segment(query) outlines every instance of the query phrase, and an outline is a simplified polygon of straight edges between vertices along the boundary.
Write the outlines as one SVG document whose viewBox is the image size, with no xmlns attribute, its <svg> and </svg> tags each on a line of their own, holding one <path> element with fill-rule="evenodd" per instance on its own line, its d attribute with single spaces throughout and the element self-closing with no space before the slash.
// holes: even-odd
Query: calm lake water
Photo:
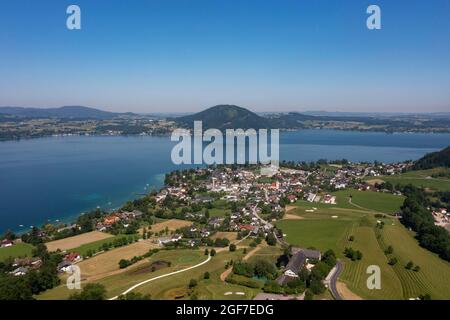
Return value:
<svg viewBox="0 0 450 320">
<path fill-rule="evenodd" d="M 173 144 L 168 137 L 75 137 L 55 137 L 29 140 L 0 142 L 0 233 L 8 228 L 18 231 L 26 230 L 32 225 L 40 225 L 47 220 L 52 221 L 70 221 L 83 212 L 100 207 L 106 209 L 117 208 L 127 200 L 135 198 L 153 188 L 158 188 L 163 185 L 165 173 L 180 168 L 171 162 L 170 155 Z M 450 145 L 450 134 L 395 134 L 351 132 L 327 130 L 307 130 L 303 131 L 280 133 L 280 160 L 311 161 L 322 159 L 332 160 L 345 158 L 354 161 L 374 161 L 393 162 L 419 158 L 429 152 L 438 150 Z"/>
</svg>

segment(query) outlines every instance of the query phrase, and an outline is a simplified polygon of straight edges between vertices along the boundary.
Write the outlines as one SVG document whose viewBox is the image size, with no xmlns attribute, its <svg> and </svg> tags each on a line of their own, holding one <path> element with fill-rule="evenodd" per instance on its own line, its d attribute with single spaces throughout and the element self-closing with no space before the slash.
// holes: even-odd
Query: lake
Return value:
<svg viewBox="0 0 450 320">
<path fill-rule="evenodd" d="M 57 220 L 69 222 L 81 213 L 99 207 L 110 210 L 118 207 L 128 200 L 136 198 L 154 188 L 159 188 L 164 184 L 164 173 L 180 168 L 171 162 L 170 154 L 173 144 L 168 137 L 72 136 L 70 137 L 53 137 L 27 140 L 0 142 L 0 232 L 10 229 L 20 232 L 34 225 L 40 225 L 47 220 L 53 223 Z M 345 158 L 352 161 L 374 161 L 393 162 L 417 159 L 427 153 L 438 150 L 450 145 L 450 134 L 382 133 L 326 130 L 305 130 L 280 133 L 280 160 L 311 161 L 322 159 L 334 160 Z"/>
</svg>

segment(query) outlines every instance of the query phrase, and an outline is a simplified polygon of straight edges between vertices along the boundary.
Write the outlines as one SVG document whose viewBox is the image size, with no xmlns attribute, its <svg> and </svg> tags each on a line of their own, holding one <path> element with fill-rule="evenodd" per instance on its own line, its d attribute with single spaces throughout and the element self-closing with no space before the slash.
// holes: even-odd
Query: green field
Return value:
<svg viewBox="0 0 450 320">
<path fill-rule="evenodd" d="M 82 255 L 82 256 L 86 256 L 88 251 L 91 250 L 96 250 L 97 252 L 101 250 L 101 246 L 105 243 L 113 243 L 115 239 L 125 237 L 137 237 L 137 235 L 127 235 L 119 234 L 121 235 L 116 235 L 113 237 L 100 240 L 89 243 L 79 246 L 79 247 L 68 250 L 68 251 L 72 252 L 76 252 Z"/>
<path fill-rule="evenodd" d="M 397 212 L 400 208 L 403 203 L 405 198 L 403 196 L 399 196 L 388 193 L 377 192 L 367 191 L 361 191 L 349 189 L 333 193 L 337 198 L 337 206 L 343 208 L 348 208 L 367 209 L 373 211 L 390 214 Z M 349 203 L 349 198 L 351 194 L 352 198 L 351 203 Z"/>
<path fill-rule="evenodd" d="M 9 257 L 15 258 L 20 257 L 29 257 L 32 255 L 32 251 L 34 247 L 32 245 L 25 243 L 17 243 L 10 247 L 8 247 L 0 248 L 0 261 L 3 261 Z"/>
<path fill-rule="evenodd" d="M 347 202 L 342 202 L 335 206 L 323 204 L 313 204 L 302 201 L 296 203 L 297 208 L 289 212 L 302 216 L 303 220 L 284 220 L 276 223 L 286 235 L 286 241 L 300 247 L 315 247 L 321 250 L 333 249 L 344 264 L 344 270 L 340 277 L 340 281 L 346 283 L 349 289 L 364 299 L 405 299 L 414 298 L 422 294 L 430 294 L 433 299 L 450 299 L 450 264 L 418 245 L 413 233 L 409 231 L 396 219 L 390 216 L 382 219 L 385 223 L 385 227 L 381 230 L 375 227 L 379 218 L 375 218 L 373 210 L 385 212 L 398 206 L 401 201 L 379 193 L 347 191 L 337 192 L 338 199 L 346 199 L 351 192 L 355 201 L 368 210 L 353 207 Z M 369 290 L 366 285 L 367 277 L 366 270 L 369 265 L 379 265 L 381 272 L 381 290 Z M 344 247 L 351 247 L 364 253 L 361 261 L 353 261 L 343 256 Z M 384 252 L 388 245 L 394 246 L 394 253 L 390 256 L 398 258 L 398 263 L 394 266 L 388 265 L 388 257 Z M 412 261 L 422 269 L 418 272 L 407 270 L 405 266 L 408 261 Z M 313 207 L 318 208 L 313 212 L 304 212 Z M 354 236 L 354 241 L 348 241 L 349 234 Z M 381 203 L 382 199 L 387 199 L 389 203 L 385 204 Z M 375 195 L 375 199 L 369 199 L 367 195 Z M 333 214 L 339 218 L 332 219 Z"/>
<path fill-rule="evenodd" d="M 293 220 L 283 220 L 276 223 L 277 227 L 282 229 L 283 233 L 286 234 L 285 239 L 289 244 L 306 248 L 313 247 L 322 251 L 329 249 L 333 249 L 338 255 L 341 252 L 342 242 L 346 240 L 348 233 L 352 226 L 352 222 L 343 220 L 328 218 L 329 219 Z"/>
<path fill-rule="evenodd" d="M 443 177 L 432 178 L 431 175 L 441 172 L 449 172 L 450 169 L 446 168 L 436 168 L 434 169 L 416 171 L 412 171 L 405 173 L 396 175 L 386 176 L 377 177 L 377 178 L 385 181 L 390 182 L 395 185 L 398 184 L 402 185 L 411 184 L 418 187 L 428 188 L 433 190 L 440 191 L 450 191 L 450 179 Z M 366 180 L 370 180 L 372 178 L 366 178 Z"/>
<path fill-rule="evenodd" d="M 231 211 L 230 209 L 214 208 L 213 208 L 208 210 L 210 214 L 210 217 L 223 217 L 227 214 L 231 213 Z"/>
</svg>

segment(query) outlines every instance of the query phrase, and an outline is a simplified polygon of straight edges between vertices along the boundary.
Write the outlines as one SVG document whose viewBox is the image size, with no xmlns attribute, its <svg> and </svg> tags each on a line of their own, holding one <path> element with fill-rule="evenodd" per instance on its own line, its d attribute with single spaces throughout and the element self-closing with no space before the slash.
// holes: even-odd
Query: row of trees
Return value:
<svg viewBox="0 0 450 320">
<path fill-rule="evenodd" d="M 417 234 L 416 236 L 421 246 L 429 250 L 438 254 L 443 259 L 450 262 L 450 236 L 447 230 L 434 224 L 434 219 L 430 212 L 427 209 L 429 202 L 424 191 L 411 185 L 403 187 L 403 193 L 407 196 L 402 207 L 402 223 L 414 230 Z"/>
</svg>

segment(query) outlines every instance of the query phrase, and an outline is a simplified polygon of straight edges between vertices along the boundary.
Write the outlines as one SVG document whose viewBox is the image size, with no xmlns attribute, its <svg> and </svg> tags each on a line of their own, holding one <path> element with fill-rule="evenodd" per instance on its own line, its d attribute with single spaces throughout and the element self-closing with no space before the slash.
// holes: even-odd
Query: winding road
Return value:
<svg viewBox="0 0 450 320">
<path fill-rule="evenodd" d="M 176 274 L 184 272 L 201 266 L 207 263 L 211 260 L 211 255 L 209 255 L 207 259 L 204 261 L 196 265 L 187 268 L 162 275 L 149 279 L 143 281 L 138 283 L 139 284 L 134 285 L 119 295 L 109 299 L 110 300 L 116 300 L 120 295 L 124 295 L 130 292 L 138 287 L 150 282 L 156 280 L 166 277 Z"/>
<path fill-rule="evenodd" d="M 341 261 L 337 261 L 336 266 L 336 270 L 332 276 L 330 280 L 330 284 L 329 288 L 333 296 L 336 300 L 343 300 L 342 296 L 340 294 L 337 289 L 337 282 L 338 278 L 341 273 L 343 269 L 343 265 Z"/>
</svg>

